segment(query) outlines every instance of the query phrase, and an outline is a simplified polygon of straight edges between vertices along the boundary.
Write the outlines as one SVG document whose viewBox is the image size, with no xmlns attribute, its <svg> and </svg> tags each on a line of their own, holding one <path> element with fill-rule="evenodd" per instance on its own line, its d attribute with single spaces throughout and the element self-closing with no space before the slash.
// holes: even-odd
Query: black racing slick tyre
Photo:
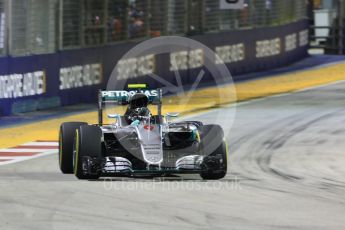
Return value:
<svg viewBox="0 0 345 230">
<path fill-rule="evenodd" d="M 202 154 L 204 157 L 203 167 L 204 165 L 204 171 L 200 173 L 201 179 L 211 180 L 215 180 L 223 178 L 227 173 L 227 160 L 228 150 L 226 142 L 224 140 L 224 133 L 222 129 L 219 125 L 204 125 L 201 129 L 200 135 L 201 137 L 201 148 Z"/>
<path fill-rule="evenodd" d="M 85 171 L 83 167 L 88 167 L 83 164 L 83 157 L 89 157 L 93 159 L 101 159 L 102 155 L 102 142 L 101 144 L 102 132 L 98 126 L 84 125 L 78 128 L 75 132 L 73 158 L 74 172 L 75 176 L 79 179 L 98 179 L 100 174 L 89 174 Z"/>
<path fill-rule="evenodd" d="M 228 153 L 227 152 L 228 150 L 227 145 L 225 141 L 223 141 L 221 145 L 213 152 L 212 156 L 218 156 L 220 162 L 217 169 L 211 168 L 213 169 L 209 169 L 200 173 L 201 178 L 207 180 L 217 180 L 225 177 L 227 173 L 227 157 Z"/>
<path fill-rule="evenodd" d="M 73 143 L 76 130 L 78 128 L 82 125 L 88 124 L 84 122 L 66 122 L 61 124 L 59 134 L 59 166 L 62 173 L 67 174 L 73 174 Z"/>
</svg>

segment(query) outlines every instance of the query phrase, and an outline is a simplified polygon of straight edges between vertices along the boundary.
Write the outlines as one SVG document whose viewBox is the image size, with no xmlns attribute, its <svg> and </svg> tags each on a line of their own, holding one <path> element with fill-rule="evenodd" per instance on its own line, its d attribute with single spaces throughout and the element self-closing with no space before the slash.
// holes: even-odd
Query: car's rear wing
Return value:
<svg viewBox="0 0 345 230">
<path fill-rule="evenodd" d="M 110 104 L 125 105 L 129 103 L 129 98 L 138 93 L 142 93 L 146 95 L 149 100 L 149 104 L 157 105 L 157 109 L 158 115 L 161 115 L 162 99 L 162 89 L 147 89 L 146 84 L 128 84 L 128 90 L 100 90 L 98 98 L 98 121 L 99 125 L 103 125 L 103 108 L 105 104 Z"/>
</svg>

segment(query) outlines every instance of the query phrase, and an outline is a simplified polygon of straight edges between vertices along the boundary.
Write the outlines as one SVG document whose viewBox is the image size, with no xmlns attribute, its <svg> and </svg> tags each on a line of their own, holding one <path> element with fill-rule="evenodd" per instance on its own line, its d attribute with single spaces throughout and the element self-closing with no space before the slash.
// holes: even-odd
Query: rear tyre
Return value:
<svg viewBox="0 0 345 230">
<path fill-rule="evenodd" d="M 90 157 L 94 159 L 96 158 L 100 159 L 102 156 L 102 147 L 101 143 L 102 133 L 101 129 L 97 126 L 83 125 L 78 128 L 75 132 L 73 158 L 74 172 L 75 176 L 79 179 L 98 179 L 100 175 L 98 174 L 90 174 L 84 171 L 84 167 L 87 167 L 83 163 L 83 157 Z"/>
<path fill-rule="evenodd" d="M 216 180 L 225 177 L 227 170 L 227 151 L 228 151 L 226 142 L 224 140 L 224 133 L 222 128 L 218 125 L 205 125 L 201 127 L 200 132 L 201 141 L 200 148 L 201 153 L 204 157 L 204 163 L 203 163 L 205 171 L 201 172 L 200 175 L 203 179 L 212 180 Z"/>
<path fill-rule="evenodd" d="M 62 173 L 67 174 L 72 174 L 73 172 L 73 142 L 76 130 L 78 128 L 82 125 L 88 124 L 84 122 L 66 122 L 61 124 L 59 134 L 59 166 Z"/>
</svg>

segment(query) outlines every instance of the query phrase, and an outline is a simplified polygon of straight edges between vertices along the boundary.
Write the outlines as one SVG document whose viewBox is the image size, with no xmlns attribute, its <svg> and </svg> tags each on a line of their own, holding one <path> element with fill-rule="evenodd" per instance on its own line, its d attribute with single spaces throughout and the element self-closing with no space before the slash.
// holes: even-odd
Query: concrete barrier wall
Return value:
<svg viewBox="0 0 345 230">
<path fill-rule="evenodd" d="M 0 57 L 0 116 L 4 116 L 18 113 L 38 110 L 79 103 L 95 102 L 97 98 L 97 89 L 105 87 L 111 72 L 120 58 L 138 43 L 120 43 L 109 46 L 81 49 L 60 51 L 50 54 L 20 57 Z M 262 71 L 287 65 L 307 56 L 308 32 L 308 22 L 304 20 L 286 25 L 266 28 L 251 29 L 193 36 L 192 38 L 204 44 L 213 50 L 224 60 L 234 77 L 235 82 L 241 78 L 241 74 L 258 71 Z M 161 76 L 165 76 L 167 81 L 172 81 L 169 56 L 159 60 L 155 71 L 159 72 Z M 180 72 L 183 84 L 191 84 L 189 76 L 193 70 L 189 70 Z M 140 81 L 150 81 L 147 76 L 142 76 Z M 205 77 L 203 81 L 207 82 L 210 78 Z M 156 83 L 153 87 L 160 87 Z M 235 55 L 228 55 L 235 52 Z"/>
</svg>

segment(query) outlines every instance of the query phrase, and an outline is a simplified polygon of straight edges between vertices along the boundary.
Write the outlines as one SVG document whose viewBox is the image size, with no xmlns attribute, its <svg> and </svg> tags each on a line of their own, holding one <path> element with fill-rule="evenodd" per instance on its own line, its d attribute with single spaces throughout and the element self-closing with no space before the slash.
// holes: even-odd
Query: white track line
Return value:
<svg viewBox="0 0 345 230">
<path fill-rule="evenodd" d="M 25 159 L 32 156 L 0 156 L 0 160 L 13 160 L 18 158 L 19 159 L 23 158 L 24 159 Z"/>
<path fill-rule="evenodd" d="M 24 161 L 33 159 L 49 155 L 56 154 L 59 152 L 56 150 L 48 150 L 50 151 L 46 151 L 42 153 L 32 156 L 28 157 L 17 157 L 11 158 L 13 159 L 8 161 L 2 162 L 0 162 L 0 166 L 5 165 L 16 163 Z"/>
<path fill-rule="evenodd" d="M 19 146 L 58 146 L 58 142 L 29 142 L 27 143 L 22 144 Z"/>
<path fill-rule="evenodd" d="M 46 144 L 42 144 L 43 142 L 30 142 L 18 146 L 38 146 L 42 147 L 43 148 L 38 149 L 28 149 L 22 148 L 24 149 L 18 148 L 14 148 L 16 147 L 4 149 L 0 149 L 0 166 L 5 165 L 7 165 L 24 161 L 34 159 L 36 158 L 58 153 L 58 149 L 44 149 L 43 147 L 45 147 L 58 146 L 58 142 L 48 142 L 48 145 Z M 16 153 L 21 153 L 25 154 L 30 152 L 37 153 L 37 154 L 30 156 L 1 156 L 1 152 Z M 7 161 L 2 161 L 2 160 L 6 160 Z"/>
<path fill-rule="evenodd" d="M 44 152 L 48 150 L 52 150 L 50 149 L 32 149 L 16 148 L 10 148 L 6 149 L 0 149 L 0 154 L 1 156 L 1 152 L 6 152 L 21 153 L 25 153 L 30 152 L 39 153 Z"/>
</svg>

